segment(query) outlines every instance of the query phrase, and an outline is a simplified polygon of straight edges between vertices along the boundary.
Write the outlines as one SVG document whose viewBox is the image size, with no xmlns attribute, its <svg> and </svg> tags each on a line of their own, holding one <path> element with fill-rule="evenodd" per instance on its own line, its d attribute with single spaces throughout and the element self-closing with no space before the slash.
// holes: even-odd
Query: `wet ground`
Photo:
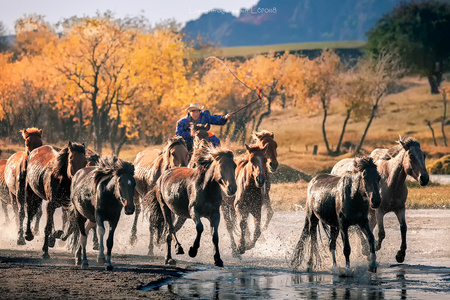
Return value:
<svg viewBox="0 0 450 300">
<path fill-rule="evenodd" d="M 292 251 L 302 229 L 305 216 L 303 212 L 276 212 L 268 230 L 263 233 L 255 248 L 242 255 L 240 259 L 232 257 L 227 234 L 222 223 L 220 229 L 220 246 L 225 268 L 221 269 L 213 266 L 213 255 L 208 221 L 204 220 L 205 228 L 198 257 L 192 259 L 187 255 L 173 257 L 178 260 L 177 268 L 166 268 L 163 264 L 164 246 L 156 248 L 156 260 L 146 257 L 148 236 L 146 221 L 139 221 L 138 243 L 133 247 L 128 244 L 129 230 L 132 218 L 123 216 L 116 234 L 112 260 L 116 267 L 112 273 L 104 272 L 102 266 L 95 262 L 96 252 L 90 249 L 88 254 L 91 264 L 90 270 L 86 271 L 75 267 L 64 245 L 59 244 L 49 252 L 54 257 L 53 261 L 42 264 L 39 251 L 42 246 L 41 237 L 21 248 L 15 247 L 15 234 L 8 230 L 0 236 L 0 279 L 5 284 L 5 273 L 13 269 L 2 267 L 4 262 L 11 265 L 15 255 L 23 257 L 29 255 L 31 259 L 19 261 L 19 270 L 34 268 L 45 273 L 60 271 L 67 275 L 95 279 L 80 284 L 90 286 L 113 277 L 115 281 L 108 286 L 116 287 L 114 294 L 118 300 L 121 295 L 128 298 L 147 296 L 156 298 L 213 299 L 425 299 L 450 299 L 450 210 L 407 210 L 408 246 L 405 262 L 399 265 L 395 260 L 395 255 L 400 246 L 399 224 L 392 213 L 385 217 L 386 237 L 381 250 L 377 253 L 378 271 L 374 274 L 367 272 L 367 262 L 361 254 L 360 243 L 356 236 L 352 238 L 351 275 L 342 270 L 344 264 L 341 244 L 337 249 L 338 264 L 341 268 L 335 273 L 331 272 L 331 262 L 325 242 L 320 244 L 322 263 L 311 273 L 306 272 L 306 267 L 294 273 L 289 266 Z M 180 233 L 179 238 L 185 249 L 189 248 L 194 238 L 194 226 L 192 221 L 188 221 Z M 70 298 L 81 298 L 81 294 L 73 293 L 69 290 Z M 16 253 L 8 249 L 22 249 Z M 8 284 L 14 285 L 14 281 L 8 280 Z M 5 289 L 0 288 L 3 296 Z M 13 286 L 8 291 L 18 288 Z"/>
</svg>

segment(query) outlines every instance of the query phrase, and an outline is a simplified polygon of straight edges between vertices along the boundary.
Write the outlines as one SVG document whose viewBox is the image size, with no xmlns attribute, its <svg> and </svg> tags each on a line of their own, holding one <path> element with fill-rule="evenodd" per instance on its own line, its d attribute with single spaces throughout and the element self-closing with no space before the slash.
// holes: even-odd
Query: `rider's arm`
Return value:
<svg viewBox="0 0 450 300">
<path fill-rule="evenodd" d="M 203 116 L 206 120 L 206 124 L 207 123 L 214 125 L 222 125 L 226 124 L 227 120 L 224 116 L 220 115 L 211 115 L 209 111 L 210 110 L 206 110 L 204 111 L 203 112 Z"/>
</svg>

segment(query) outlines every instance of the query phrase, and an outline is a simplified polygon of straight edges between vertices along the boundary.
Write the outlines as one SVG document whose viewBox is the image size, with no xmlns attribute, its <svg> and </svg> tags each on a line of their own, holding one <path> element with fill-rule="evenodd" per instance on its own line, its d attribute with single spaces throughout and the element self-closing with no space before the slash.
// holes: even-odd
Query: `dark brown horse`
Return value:
<svg viewBox="0 0 450 300">
<path fill-rule="evenodd" d="M 195 150 L 192 158 L 198 166 L 194 169 L 190 168 L 175 168 L 167 170 L 162 174 L 153 191 L 160 205 L 160 210 L 155 210 L 154 218 L 163 216 L 168 228 L 168 233 L 166 238 L 167 248 L 165 264 L 176 264 L 171 255 L 171 242 L 173 237 L 176 243 L 176 254 L 183 254 L 184 252 L 176 236 L 176 226 L 172 221 L 172 214 L 178 217 L 177 224 L 183 224 L 186 219 L 190 218 L 195 221 L 197 234 L 193 245 L 188 252 L 191 257 L 195 257 L 199 248 L 201 235 L 203 231 L 203 225 L 200 218 L 204 217 L 209 219 L 211 227 L 215 251 L 214 260 L 216 266 L 223 267 L 223 262 L 220 258 L 218 228 L 220 220 L 220 207 L 222 200 L 222 191 L 228 195 L 233 195 L 236 191 L 235 171 L 236 165 L 231 151 L 220 148 L 214 148 L 207 144 Z"/>
<path fill-rule="evenodd" d="M 25 141 L 25 152 L 18 152 L 12 155 L 8 160 L 5 167 L 5 179 L 10 195 L 10 200 L 13 205 L 17 204 L 19 209 L 18 220 L 18 236 L 17 245 L 25 245 L 25 240 L 23 236 L 23 221 L 25 217 L 25 188 L 27 169 L 27 163 L 30 152 L 37 148 L 42 146 L 42 130 L 35 128 L 28 128 L 21 131 L 23 137 Z M 36 216 L 36 222 L 34 230 L 36 233 L 39 229 L 39 221 L 42 214 L 42 209 L 38 208 Z"/>
<path fill-rule="evenodd" d="M 62 239 L 65 240 L 69 234 L 74 233 L 74 238 L 72 241 L 74 248 L 77 248 L 76 257 L 76 264 L 83 268 L 87 268 L 88 264 L 86 253 L 87 234 L 96 224 L 100 242 L 98 262 L 106 263 L 106 270 L 112 270 L 111 257 L 114 235 L 123 208 L 126 215 L 133 214 L 135 208 L 133 198 L 135 190 L 134 168 L 132 164 L 119 159 L 115 157 L 102 157 L 97 166 L 91 167 L 86 167 L 77 172 L 73 178 L 71 188 L 70 225 L 68 231 Z M 110 228 L 107 240 L 107 251 L 105 260 L 104 247 L 103 243 L 105 232 L 104 222 L 109 222 Z"/>
<path fill-rule="evenodd" d="M 186 167 L 189 161 L 189 153 L 187 149 L 186 144 L 183 138 L 179 136 L 174 136 L 168 140 L 162 152 L 155 159 L 155 150 L 151 149 L 147 149 L 137 154 L 135 161 L 134 160 L 136 185 L 135 202 L 136 210 L 133 225 L 131 230 L 130 243 L 132 245 L 136 242 L 137 224 L 138 219 L 141 209 L 141 201 L 140 199 L 152 189 L 163 172 L 168 169 L 176 167 Z M 151 223 L 149 227 L 150 233 L 149 250 L 147 254 L 153 256 L 153 245 L 154 227 Z"/>
<path fill-rule="evenodd" d="M 378 224 L 378 240 L 376 244 L 376 250 L 380 250 L 382 242 L 385 237 L 385 233 L 383 219 L 385 214 L 391 212 L 395 213 L 400 224 L 401 236 L 402 240 L 400 250 L 397 252 L 396 259 L 399 263 L 403 262 L 406 254 L 407 245 L 406 240 L 407 226 L 405 216 L 405 205 L 408 193 L 406 181 L 407 174 L 419 182 L 421 186 L 427 185 L 429 181 L 429 177 L 425 165 L 425 156 L 420 147 L 420 143 L 415 138 L 410 138 L 400 137 L 397 145 L 389 149 L 376 149 L 372 151 L 371 155 L 378 167 L 378 170 L 382 178 L 380 184 L 381 192 L 381 203 L 379 208 L 375 210 L 371 209 L 369 215 L 370 226 L 372 231 Z M 346 159 L 337 163 L 331 172 L 337 174 L 342 174 L 351 169 L 351 159 Z"/>
<path fill-rule="evenodd" d="M 262 148 L 259 146 L 251 146 L 245 145 L 247 152 L 235 159 L 237 165 L 236 172 L 237 191 L 235 196 L 231 197 L 224 197 L 222 208 L 224 217 L 230 237 L 233 256 L 237 256 L 254 247 L 261 233 L 260 227 L 261 223 L 261 212 L 262 206 L 265 200 L 265 182 L 268 175 L 267 166 L 267 160 L 265 153 L 267 145 Z M 247 220 L 250 213 L 254 219 L 254 231 L 252 241 L 246 245 L 245 238 L 247 227 Z M 240 233 L 239 245 L 237 248 L 235 243 L 233 233 L 235 225 L 234 225 L 237 220 L 239 221 Z"/>
<path fill-rule="evenodd" d="M 87 162 L 85 154 L 85 146 L 80 144 L 69 142 L 67 147 L 61 150 L 51 146 L 43 146 L 36 149 L 31 152 L 28 158 L 28 165 L 26 179 L 26 199 L 28 215 L 25 239 L 30 241 L 34 238 L 30 226 L 31 220 L 36 212 L 37 207 L 41 205 L 43 199 L 48 201 L 47 206 L 47 218 L 43 248 L 43 259 L 49 259 L 48 246 L 53 247 L 56 235 L 52 235 L 53 225 L 53 216 L 57 207 L 67 207 L 70 203 L 70 188 L 72 177 L 78 170 L 86 166 Z"/>
<path fill-rule="evenodd" d="M 311 237 L 310 247 L 310 257 L 308 263 L 308 271 L 312 269 L 314 256 L 317 256 L 317 228 L 320 220 L 330 235 L 329 248 L 332 254 L 334 271 L 336 268 L 335 250 L 337 237 L 340 231 L 344 246 L 344 254 L 346 261 L 347 273 L 350 268 L 350 256 L 351 250 L 349 242 L 348 231 L 349 226 L 358 225 L 367 237 L 370 245 L 371 259 L 369 265 L 369 271 L 376 272 L 376 261 L 374 237 L 369 225 L 368 214 L 370 208 L 377 208 L 380 204 L 379 184 L 380 176 L 371 157 L 354 159 L 353 171 L 340 176 L 325 174 L 319 174 L 310 181 L 307 192 L 307 203 L 305 223 L 301 236 L 294 251 L 294 255 L 291 264 L 297 270 L 304 256 L 303 250 L 309 237 Z"/>
<path fill-rule="evenodd" d="M 260 147 L 265 149 L 265 154 L 267 159 L 268 169 L 272 173 L 276 172 L 278 168 L 277 153 L 277 144 L 274 138 L 273 132 L 264 130 L 255 133 L 256 145 Z M 265 196 L 263 204 L 267 209 L 267 217 L 264 225 L 262 229 L 266 230 L 272 218 L 274 213 L 271 205 L 270 196 L 270 189 L 271 185 L 270 176 L 269 174 L 266 179 L 264 192 Z"/>
</svg>

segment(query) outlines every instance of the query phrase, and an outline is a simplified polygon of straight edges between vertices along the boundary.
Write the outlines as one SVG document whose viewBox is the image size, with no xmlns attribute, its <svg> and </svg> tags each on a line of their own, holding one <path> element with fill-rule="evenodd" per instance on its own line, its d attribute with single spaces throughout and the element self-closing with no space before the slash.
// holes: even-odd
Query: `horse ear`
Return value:
<svg viewBox="0 0 450 300">
<path fill-rule="evenodd" d="M 246 144 L 245 143 L 245 147 L 247 151 L 250 151 L 250 147 Z"/>
<path fill-rule="evenodd" d="M 68 148 L 72 149 L 72 144 L 70 140 L 68 143 Z"/>
<path fill-rule="evenodd" d="M 207 131 L 210 129 L 210 124 L 208 123 L 205 128 Z"/>
<path fill-rule="evenodd" d="M 267 149 L 269 145 L 269 143 L 267 143 L 263 146 L 262 150 L 265 150 L 263 151 L 267 150 Z"/>
<path fill-rule="evenodd" d="M 275 133 L 271 132 L 270 135 L 272 138 L 273 139 L 274 138 L 274 134 Z"/>
<path fill-rule="evenodd" d="M 39 133 L 40 137 L 42 137 L 43 130 L 41 129 L 40 128 Z"/>
</svg>

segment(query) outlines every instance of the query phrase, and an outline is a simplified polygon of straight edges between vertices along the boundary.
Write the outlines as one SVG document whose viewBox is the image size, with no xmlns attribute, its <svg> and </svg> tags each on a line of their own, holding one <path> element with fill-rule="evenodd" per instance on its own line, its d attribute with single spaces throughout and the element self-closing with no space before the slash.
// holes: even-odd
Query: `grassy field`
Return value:
<svg viewBox="0 0 450 300">
<path fill-rule="evenodd" d="M 351 155 L 347 154 L 337 157 L 326 156 L 321 129 L 322 116 L 319 112 L 308 114 L 301 114 L 299 109 L 294 108 L 282 110 L 276 108 L 271 117 L 263 122 L 261 128 L 273 131 L 279 146 L 278 151 L 279 161 L 281 165 L 278 173 L 274 175 L 275 183 L 271 192 L 271 197 L 276 209 L 293 209 L 298 205 L 303 206 L 306 198 L 306 182 L 317 173 L 329 171 L 336 162 Z M 430 95 L 427 79 L 408 78 L 403 80 L 398 93 L 391 95 L 383 100 L 379 114 L 374 120 L 368 133 L 364 147 L 367 152 L 379 147 L 392 147 L 400 135 L 412 136 L 420 141 L 422 150 L 426 153 L 427 157 L 426 163 L 428 167 L 443 156 L 450 153 L 450 147 L 444 147 L 441 126 L 443 107 L 442 95 Z M 450 185 L 420 187 L 411 184 L 407 204 L 409 208 L 450 208 Z M 337 102 L 333 102 L 330 111 L 326 126 L 330 146 L 335 147 L 341 130 L 344 118 L 343 109 Z M 358 144 L 368 120 L 357 121 L 351 120 L 343 140 L 354 144 Z M 119 157 L 133 162 L 137 153 L 147 147 L 162 149 L 162 145 L 125 145 Z M 22 151 L 23 146 L 11 145 L 4 141 L 0 141 L 0 159 L 4 159 L 17 151 Z M 430 130 L 426 124 L 425 119 L 431 120 L 436 136 L 438 146 L 434 146 Z M 233 150 L 241 150 L 242 146 L 231 143 L 225 140 L 223 145 Z M 313 145 L 318 145 L 319 155 L 312 155 Z M 109 149 L 104 149 L 104 154 L 110 154 Z"/>
<path fill-rule="evenodd" d="M 195 55 L 199 57 L 207 57 L 213 55 L 223 57 L 245 57 L 274 52 L 295 51 L 325 49 L 360 49 L 367 43 L 362 41 L 336 41 L 334 42 L 325 42 L 303 43 L 281 44 L 270 45 L 254 46 L 229 47 L 206 49 L 202 49 L 195 52 Z"/>
</svg>

